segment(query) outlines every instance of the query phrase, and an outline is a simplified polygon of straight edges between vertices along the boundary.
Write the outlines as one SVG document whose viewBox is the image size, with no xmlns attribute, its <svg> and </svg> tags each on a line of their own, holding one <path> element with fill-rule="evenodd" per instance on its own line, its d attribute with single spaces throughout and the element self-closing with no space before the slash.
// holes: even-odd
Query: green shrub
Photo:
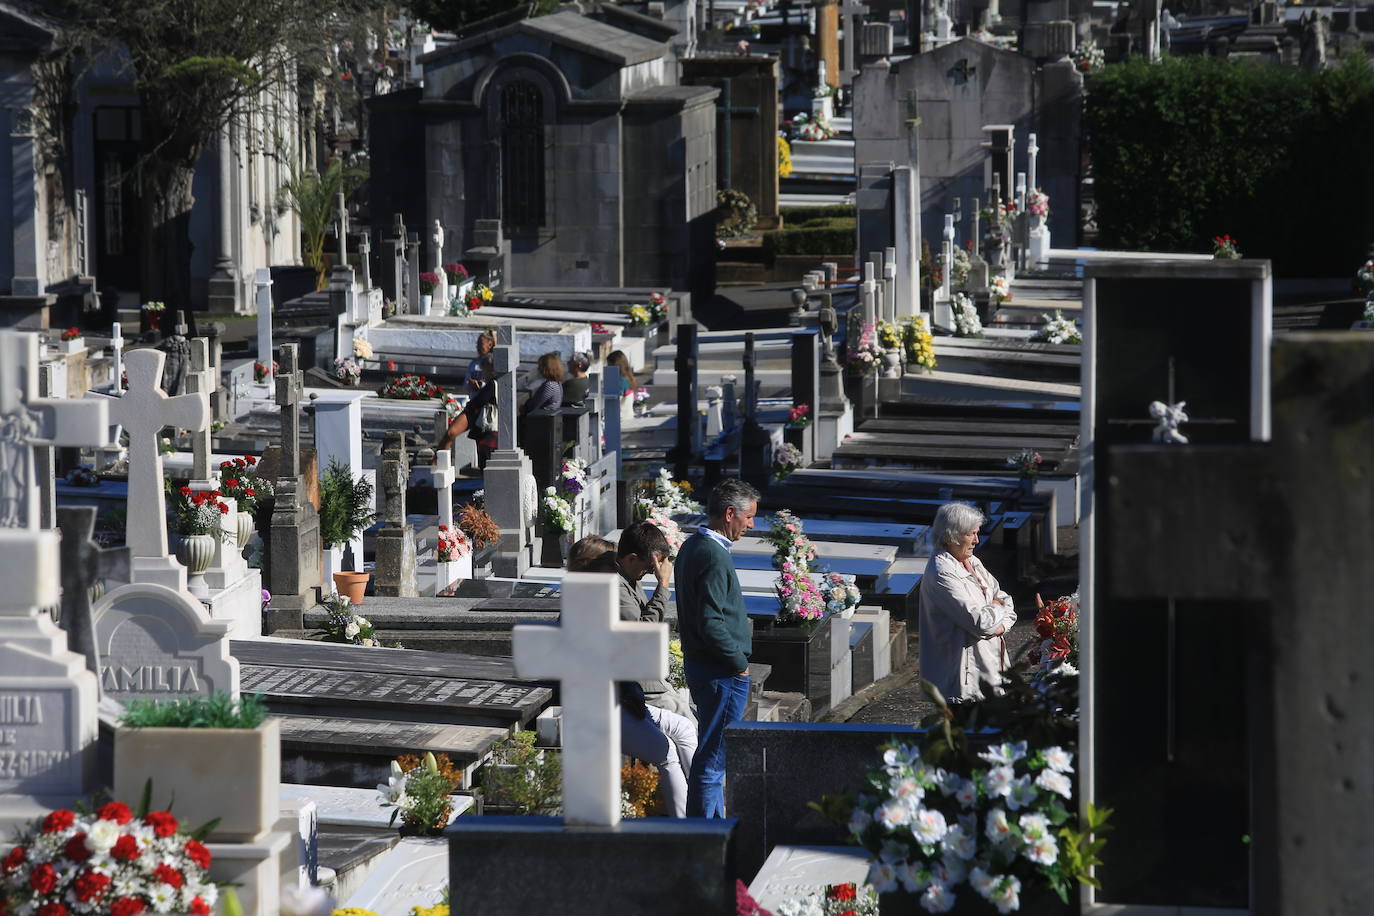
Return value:
<svg viewBox="0 0 1374 916">
<path fill-rule="evenodd" d="M 504 740 L 494 751 L 489 765 L 483 768 L 483 789 L 488 801 L 494 804 L 513 806 L 520 814 L 555 814 L 561 808 L 561 758 L 557 751 L 534 747 L 535 735 L 530 731 L 521 731 Z"/>
<path fill-rule="evenodd" d="M 764 234 L 762 246 L 765 254 L 769 259 L 784 255 L 851 255 L 855 248 L 856 221 L 852 219 L 833 219 L 824 221 L 826 226 L 776 230 Z"/>
<path fill-rule="evenodd" d="M 1273 259 L 1277 273 L 1291 275 L 1347 274 L 1362 259 L 1374 232 L 1374 173 L 1365 162 L 1374 139 L 1374 67 L 1354 55 L 1322 73 L 1206 57 L 1167 58 L 1157 65 L 1135 58 L 1094 75 L 1086 101 L 1084 129 L 1094 171 L 1100 246 L 1110 248 L 1207 252 L 1214 236 L 1230 234 L 1248 257 Z"/>
<path fill-rule="evenodd" d="M 164 701 L 135 699 L 125 704 L 121 725 L 133 728 L 192 728 L 255 729 L 267 718 L 267 707 L 259 695 L 244 695 L 236 702 L 228 693 L 216 692 L 210 695 Z"/>
<path fill-rule="evenodd" d="M 781 207 L 780 212 L 785 226 L 797 228 L 816 220 L 830 220 L 838 218 L 856 219 L 857 214 L 856 205 L 841 204 L 840 205 L 801 206 Z"/>
<path fill-rule="evenodd" d="M 333 459 L 320 479 L 320 499 L 319 516 L 321 541 L 327 547 L 341 548 L 357 534 L 371 525 L 375 517 L 373 510 L 373 486 L 361 473 L 355 480 L 348 468 Z"/>
</svg>

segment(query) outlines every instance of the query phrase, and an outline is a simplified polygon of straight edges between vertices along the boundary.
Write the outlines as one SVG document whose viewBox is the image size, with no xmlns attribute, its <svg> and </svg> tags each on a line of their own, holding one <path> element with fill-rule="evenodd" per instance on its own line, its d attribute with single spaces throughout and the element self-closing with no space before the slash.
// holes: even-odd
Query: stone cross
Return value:
<svg viewBox="0 0 1374 916">
<path fill-rule="evenodd" d="M 129 389 L 119 398 L 105 398 L 110 421 L 122 424 L 129 437 L 129 465 L 126 542 L 132 550 L 136 573 L 155 570 L 154 579 L 175 588 L 185 583 L 185 567 L 169 558 L 167 553 L 166 512 L 160 444 L 161 431 L 168 426 L 197 431 L 209 424 L 209 405 L 204 391 L 168 397 L 158 385 L 164 366 L 164 354 L 154 349 L 139 349 L 129 353 L 126 359 Z"/>
<path fill-rule="evenodd" d="M 518 346 L 513 343 L 497 345 L 492 351 L 494 372 L 496 371 L 498 427 L 498 448 L 502 450 L 511 450 L 516 448 L 517 396 L 517 372 L 519 365 Z"/>
<path fill-rule="evenodd" d="M 65 506 L 57 509 L 57 524 L 60 531 L 60 573 L 62 590 L 60 624 L 66 633 L 69 650 L 86 658 L 87 669 L 100 678 L 100 662 L 91 604 L 90 589 L 97 583 L 108 580 L 126 584 L 131 578 L 131 552 L 128 547 L 102 548 L 92 539 L 97 509 L 86 506 Z"/>
<path fill-rule="evenodd" d="M 162 380 L 163 390 L 169 395 L 181 394 L 190 360 L 190 348 L 187 340 L 183 313 L 177 310 L 172 333 L 158 345 L 167 355 Z"/>
<path fill-rule="evenodd" d="M 256 268 L 254 281 L 257 312 L 257 361 L 268 369 L 270 374 L 273 357 L 272 332 L 272 309 L 271 288 L 273 283 L 269 268 Z"/>
<path fill-rule="evenodd" d="M 406 448 L 404 432 L 392 430 L 386 433 L 380 474 L 384 499 L 382 520 L 385 525 L 391 527 L 405 526 L 406 521 L 406 488 L 409 477 L 409 456 Z"/>
<path fill-rule="evenodd" d="M 276 391 L 275 402 L 281 409 L 281 446 L 283 459 L 278 478 L 296 478 L 300 473 L 300 403 L 303 398 L 303 380 L 298 365 L 298 344 L 283 344 L 282 349 L 281 367 L 276 380 Z"/>
<path fill-rule="evenodd" d="M 519 624 L 512 629 L 513 660 L 520 677 L 558 679 L 563 709 L 563 797 L 564 823 L 571 825 L 613 826 L 621 818 L 621 766 L 620 717 L 616 682 L 666 677 L 667 671 L 667 625 L 619 619 L 618 578 L 611 574 L 569 573 L 562 578 L 560 623 L 556 626 L 544 624 Z"/>
<path fill-rule="evenodd" d="M 453 527 L 453 508 L 452 487 L 456 480 L 456 472 L 452 464 L 452 449 L 447 449 L 436 453 L 432 474 L 432 478 L 436 493 L 439 524 Z"/>
<path fill-rule="evenodd" d="M 1027 186 L 1030 191 L 1038 188 L 1037 159 L 1039 150 L 1036 133 L 1032 132 L 1028 134 L 1027 156 L 1028 160 L 1027 175 Z"/>
<path fill-rule="evenodd" d="M 203 338 L 196 338 L 190 342 L 191 347 L 190 370 L 187 377 L 186 386 L 188 393 L 204 393 L 208 399 L 214 389 L 208 362 L 208 342 Z M 209 424 L 202 429 L 191 432 L 193 459 L 192 479 L 196 481 L 211 481 L 213 472 L 210 465 L 212 447 L 212 434 Z"/>
<path fill-rule="evenodd" d="M 863 16 L 868 10 L 868 6 L 861 2 L 852 2 L 846 0 L 842 4 L 839 11 L 843 19 L 844 42 L 843 47 L 843 67 L 841 75 L 841 85 L 849 85 L 858 73 L 856 62 L 858 45 L 862 28 Z"/>
<path fill-rule="evenodd" d="M 343 264 L 347 261 L 346 247 L 349 230 L 349 219 L 344 192 L 340 191 L 337 195 L 337 213 L 338 217 L 337 234 L 339 249 L 339 258 L 338 263 Z"/>
<path fill-rule="evenodd" d="M 372 283 L 370 267 L 371 234 L 369 229 L 364 229 L 359 233 L 358 248 L 362 273 L 362 284 L 365 291 L 371 291 Z"/>
<path fill-rule="evenodd" d="M 37 397 L 39 354 L 37 334 L 0 330 L 0 528 L 40 528 L 41 504 L 35 472 L 34 447 L 101 445 L 106 444 L 109 433 L 110 414 L 103 401 Z"/>
<path fill-rule="evenodd" d="M 117 392 L 121 390 L 121 381 L 123 373 L 123 353 L 124 341 L 120 322 L 113 322 L 111 330 L 112 370 L 113 380 L 113 390 Z"/>
</svg>

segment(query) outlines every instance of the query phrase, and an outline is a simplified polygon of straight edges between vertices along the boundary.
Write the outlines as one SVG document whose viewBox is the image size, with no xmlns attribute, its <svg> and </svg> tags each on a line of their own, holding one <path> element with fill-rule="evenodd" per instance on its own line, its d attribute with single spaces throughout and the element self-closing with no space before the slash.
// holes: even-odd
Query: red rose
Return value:
<svg viewBox="0 0 1374 916">
<path fill-rule="evenodd" d="M 20 846 L 16 846 L 6 855 L 0 864 L 7 871 L 16 869 L 26 861 L 27 851 L 25 847 Z"/>
<path fill-rule="evenodd" d="M 388 371 L 394 371 L 396 367 L 396 363 L 393 361 L 387 361 L 387 367 Z"/>
<path fill-rule="evenodd" d="M 856 889 L 854 884 L 850 883 L 846 883 L 837 885 L 830 889 L 829 895 L 832 899 L 843 900 L 851 900 L 856 898 Z"/>
<path fill-rule="evenodd" d="M 66 842 L 63 852 L 65 856 L 74 861 L 83 862 L 91 856 L 91 852 L 85 845 L 86 833 L 77 833 Z"/>
<path fill-rule="evenodd" d="M 154 869 L 153 876 L 158 880 L 174 888 L 179 888 L 182 886 L 184 879 L 180 871 L 166 864 L 160 864 Z"/>
<path fill-rule="evenodd" d="M 229 510 L 228 504 L 223 503 L 219 503 L 219 509 L 222 514 L 228 514 Z"/>
<path fill-rule="evenodd" d="M 48 894 L 54 889 L 57 883 L 57 874 L 51 865 L 46 862 L 37 866 L 30 875 L 29 882 L 33 890 L 39 894 Z"/>
<path fill-rule="evenodd" d="M 189 486 L 184 486 L 179 489 L 180 493 L 185 496 L 187 495 L 191 495 L 192 491 Z"/>
<path fill-rule="evenodd" d="M 227 478 L 224 483 L 225 487 L 229 489 L 237 489 L 239 485 L 239 481 L 235 478 Z"/>
<path fill-rule="evenodd" d="M 87 871 L 78 875 L 74 883 L 74 889 L 78 900 L 84 903 L 88 903 L 98 899 L 105 893 L 111 882 L 111 877 L 97 872 Z"/>
<path fill-rule="evenodd" d="M 255 496 L 255 490 L 250 488 L 251 489 L 245 489 L 244 494 L 249 497 Z"/>
<path fill-rule="evenodd" d="M 244 458 L 237 458 L 232 460 L 236 466 L 240 468 L 245 467 L 247 463 Z"/>
<path fill-rule="evenodd" d="M 134 897 L 123 897 L 116 900 L 111 904 L 110 911 L 111 916 L 139 916 L 145 911 L 145 905 L 142 900 Z"/>
<path fill-rule="evenodd" d="M 207 847 L 195 840 L 188 840 L 185 846 L 186 855 L 198 866 L 203 869 L 208 869 L 211 861 L 211 855 Z"/>
<path fill-rule="evenodd" d="M 74 813 L 67 809 L 59 809 L 49 813 L 42 821 L 42 833 L 53 833 L 68 829 L 73 825 L 75 818 Z"/>
<path fill-rule="evenodd" d="M 175 817 L 166 811 L 154 811 L 143 818 L 144 823 L 153 828 L 155 835 L 159 837 L 168 837 L 177 831 L 178 823 Z"/>
<path fill-rule="evenodd" d="M 63 903 L 46 903 L 39 907 L 37 911 L 37 916 L 68 916 L 69 911 Z"/>
<path fill-rule="evenodd" d="M 209 916 L 211 910 L 208 904 L 198 895 L 191 902 L 189 906 L 189 912 L 198 916 Z"/>
<path fill-rule="evenodd" d="M 131 835 L 126 834 L 119 837 L 112 848 L 110 854 L 112 858 L 119 860 L 131 860 L 140 855 L 137 840 Z"/>
</svg>

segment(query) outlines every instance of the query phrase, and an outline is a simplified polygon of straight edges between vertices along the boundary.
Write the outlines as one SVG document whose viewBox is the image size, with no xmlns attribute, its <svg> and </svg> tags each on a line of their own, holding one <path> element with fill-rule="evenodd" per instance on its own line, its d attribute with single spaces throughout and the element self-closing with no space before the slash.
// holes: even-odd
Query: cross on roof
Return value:
<svg viewBox="0 0 1374 916">
<path fill-rule="evenodd" d="M 616 682 L 667 676 L 667 627 L 661 623 L 629 622 L 619 619 L 618 583 L 612 574 L 568 573 L 562 580 L 560 625 L 524 624 L 512 628 L 514 660 L 519 676 L 560 680 L 564 722 L 563 787 L 565 823 L 614 826 L 620 819 L 620 722 Z"/>
<path fill-rule="evenodd" d="M 146 348 L 127 353 L 126 362 L 129 387 L 120 398 L 98 395 L 108 405 L 109 421 L 121 424 L 129 435 L 129 463 L 127 532 L 126 541 L 136 557 L 166 558 L 166 510 L 160 444 L 161 431 L 168 426 L 197 431 L 210 423 L 208 397 L 203 391 L 168 397 L 158 384 L 164 367 L 165 353 Z"/>
<path fill-rule="evenodd" d="M 97 401 L 37 397 L 39 356 L 37 334 L 0 330 L 0 527 L 36 529 L 40 527 L 40 504 L 33 451 L 34 446 L 66 446 L 103 445 L 108 443 L 110 419 L 104 404 Z"/>
<path fill-rule="evenodd" d="M 99 653 L 91 607 L 90 588 L 98 582 L 109 579 L 124 583 L 131 581 L 131 552 L 128 547 L 102 548 L 92 539 L 97 509 L 86 506 L 63 507 L 57 508 L 57 523 L 61 533 L 60 556 L 60 573 L 62 589 L 60 624 L 67 634 L 68 649 L 86 658 L 87 666 L 99 679 L 101 672 Z"/>
</svg>

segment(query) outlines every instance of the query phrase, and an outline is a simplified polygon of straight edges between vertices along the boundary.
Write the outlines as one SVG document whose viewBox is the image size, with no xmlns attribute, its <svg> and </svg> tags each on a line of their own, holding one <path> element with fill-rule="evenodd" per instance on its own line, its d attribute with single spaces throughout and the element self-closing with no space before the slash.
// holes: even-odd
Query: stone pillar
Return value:
<svg viewBox="0 0 1374 916">
<path fill-rule="evenodd" d="M 825 83 L 833 88 L 838 88 L 840 81 L 839 45 L 838 38 L 839 12 L 838 2 L 832 1 L 815 4 L 817 45 L 816 52 L 818 61 L 824 65 Z"/>
<path fill-rule="evenodd" d="M 893 313 L 897 321 L 920 312 L 920 279 L 919 272 L 921 237 L 915 170 L 907 166 L 898 166 L 893 173 L 894 227 L 896 282 L 893 294 Z"/>
<path fill-rule="evenodd" d="M 118 393 L 121 389 L 121 381 L 123 373 L 123 353 L 124 339 L 122 335 L 122 328 L 120 322 L 113 322 L 111 329 L 112 372 L 114 392 Z"/>
<path fill-rule="evenodd" d="M 406 523 L 406 489 L 409 478 L 409 462 L 404 432 L 394 430 L 386 432 L 379 479 L 383 494 L 383 525 L 376 539 L 375 581 L 377 595 L 388 597 L 414 597 L 418 594 L 416 549 L 413 527 Z"/>
<path fill-rule="evenodd" d="M 257 361 L 270 370 L 273 359 L 272 320 L 272 304 L 271 293 L 272 281 L 269 268 L 257 268 L 255 275 L 255 297 L 257 312 Z"/>
<path fill-rule="evenodd" d="M 897 274 L 895 261 L 896 251 L 894 247 L 888 247 L 885 251 L 882 265 L 883 315 L 888 320 L 896 324 L 897 319 L 894 295 Z"/>
<path fill-rule="evenodd" d="M 220 128 L 217 145 L 218 185 L 218 256 L 210 274 L 208 303 L 211 313 L 230 314 L 238 311 L 238 286 L 237 271 L 233 261 L 233 231 L 232 152 L 229 135 L 229 125 Z"/>
<path fill-rule="evenodd" d="M 42 228 L 38 224 L 38 158 L 33 109 L 28 106 L 8 109 L 10 130 L 13 236 L 13 276 L 10 284 L 12 297 L 42 297 L 47 284 L 45 248 Z"/>
<path fill-rule="evenodd" d="M 502 531 L 502 541 L 492 562 L 494 575 L 519 579 L 530 568 L 532 548 L 536 546 L 530 530 L 537 515 L 538 495 L 533 486 L 533 468 L 527 456 L 516 444 L 516 375 L 519 365 L 518 345 L 513 327 L 502 325 L 493 357 L 497 376 L 498 448 L 491 456 L 483 472 L 484 486 L 487 496 L 487 510 Z"/>
</svg>

